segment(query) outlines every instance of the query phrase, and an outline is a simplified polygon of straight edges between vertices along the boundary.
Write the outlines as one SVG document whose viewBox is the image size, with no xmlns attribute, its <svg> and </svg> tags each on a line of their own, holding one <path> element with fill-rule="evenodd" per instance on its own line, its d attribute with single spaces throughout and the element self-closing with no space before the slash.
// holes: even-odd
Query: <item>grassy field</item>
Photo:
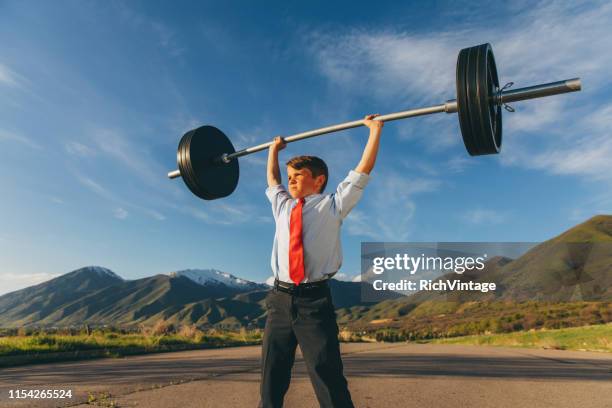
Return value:
<svg viewBox="0 0 612 408">
<path fill-rule="evenodd" d="M 118 357 L 128 355 L 192 349 L 224 347 L 258 344 L 261 342 L 262 332 L 257 330 L 249 331 L 243 330 L 238 332 L 211 330 L 204 332 L 192 327 L 186 327 L 176 331 L 163 330 L 158 327 L 152 330 L 134 333 L 122 333 L 111 329 L 101 330 L 94 330 L 88 334 L 84 333 L 75 334 L 49 333 L 42 331 L 18 335 L 0 337 L 0 367 L 42 362 L 61 361 L 90 358 L 105 357 Z"/>
<path fill-rule="evenodd" d="M 239 346 L 260 344 L 264 333 L 260 330 L 222 331 L 213 329 L 202 331 L 194 327 L 186 327 L 170 330 L 159 324 L 157 327 L 139 332 L 122 332 L 115 329 L 97 329 L 87 333 L 71 333 L 40 331 L 0 336 L 0 367 L 37 363 L 107 357 L 119 357 L 129 355 L 195 349 Z M 560 329 L 544 329 L 495 334 L 487 334 L 431 339 L 417 339 L 412 341 L 436 344 L 456 344 L 498 346 L 612 352 L 612 323 Z M 351 342 L 376 341 L 406 341 L 387 330 L 365 335 L 343 330 L 339 333 L 341 341 Z"/>
<path fill-rule="evenodd" d="M 602 325 L 598 325 L 551 330 L 536 330 L 501 334 L 483 335 L 476 335 L 432 340 L 430 343 L 439 344 L 454 344 L 500 346 L 570 350 L 608 352 L 612 352 L 612 324 L 606 324 Z"/>
</svg>

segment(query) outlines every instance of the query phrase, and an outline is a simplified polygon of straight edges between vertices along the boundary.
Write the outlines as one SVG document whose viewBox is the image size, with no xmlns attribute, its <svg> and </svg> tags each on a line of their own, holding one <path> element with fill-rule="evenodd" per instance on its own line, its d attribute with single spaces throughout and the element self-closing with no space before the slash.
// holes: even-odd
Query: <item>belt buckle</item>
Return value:
<svg viewBox="0 0 612 408">
<path fill-rule="evenodd" d="M 289 284 L 285 285 L 280 283 L 286 283 L 279 280 L 276 280 L 275 283 L 275 287 L 276 289 L 287 293 L 292 294 L 294 293 L 294 287 Z"/>
</svg>

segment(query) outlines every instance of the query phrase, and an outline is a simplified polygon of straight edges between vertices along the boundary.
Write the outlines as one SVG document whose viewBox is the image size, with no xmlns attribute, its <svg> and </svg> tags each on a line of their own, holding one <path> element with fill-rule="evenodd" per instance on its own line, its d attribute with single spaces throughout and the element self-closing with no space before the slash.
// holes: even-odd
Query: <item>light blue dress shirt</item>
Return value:
<svg viewBox="0 0 612 408">
<path fill-rule="evenodd" d="M 369 180 L 369 175 L 351 170 L 348 175 L 338 186 L 334 194 L 315 194 L 306 196 L 302 211 L 302 233 L 304 253 L 305 278 L 301 283 L 313 282 L 330 278 L 338 271 L 342 263 L 342 254 L 340 238 L 340 228 L 343 220 L 357 203 L 363 194 L 363 190 Z M 271 267 L 275 277 L 282 281 L 292 283 L 289 274 L 289 255 L 290 219 L 291 211 L 298 201 L 292 198 L 284 186 L 280 184 L 266 189 L 266 194 L 271 203 L 276 226 L 271 258 Z"/>
</svg>

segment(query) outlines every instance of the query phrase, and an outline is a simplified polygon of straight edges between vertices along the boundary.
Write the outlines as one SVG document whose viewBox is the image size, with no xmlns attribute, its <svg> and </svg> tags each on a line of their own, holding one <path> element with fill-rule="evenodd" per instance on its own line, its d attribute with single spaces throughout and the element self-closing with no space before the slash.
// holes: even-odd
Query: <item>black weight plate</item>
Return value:
<svg viewBox="0 0 612 408">
<path fill-rule="evenodd" d="M 467 102 L 470 113 L 470 121 L 472 129 L 472 138 L 475 143 L 475 147 L 476 155 L 481 155 L 486 148 L 485 147 L 486 141 L 482 133 L 482 124 L 480 119 L 479 97 L 480 87 L 478 81 L 478 67 L 480 64 L 480 53 L 482 46 L 478 46 L 474 47 L 471 47 L 468 56 L 468 60 L 466 72 L 467 96 Z"/>
<path fill-rule="evenodd" d="M 487 43 L 481 45 L 464 49 L 460 51 L 457 64 L 457 91 L 458 111 L 463 140 L 470 155 L 479 155 L 499 153 L 501 146 L 502 125 L 501 118 L 501 107 L 497 104 L 496 95 L 499 85 L 495 62 L 491 46 Z"/>
<path fill-rule="evenodd" d="M 206 200 L 211 200 L 228 196 L 234 191 L 238 183 L 239 175 L 239 166 L 236 158 L 228 163 L 224 163 L 217 159 L 224 153 L 230 154 L 235 152 L 233 145 L 224 133 L 212 126 L 203 126 L 186 133 L 181 140 L 177 154 L 182 178 L 190 190 L 197 196 Z"/>
<path fill-rule="evenodd" d="M 473 113 L 473 122 L 478 140 L 479 154 L 492 154 L 499 153 L 496 137 L 496 130 L 493 126 L 497 116 L 495 110 L 491 111 L 491 104 L 495 104 L 495 92 L 496 90 L 492 81 L 490 69 L 490 50 L 491 48 L 489 44 L 484 44 L 476 48 L 474 84 L 476 88 L 474 104 L 478 107 L 470 112 Z"/>
<path fill-rule="evenodd" d="M 500 152 L 502 144 L 502 109 L 501 104 L 497 103 L 497 93 L 499 90 L 499 80 L 494 55 L 491 47 L 488 43 L 487 54 L 487 68 L 486 72 L 488 83 L 488 92 L 486 102 L 490 111 L 491 125 L 491 129 L 493 133 L 493 139 L 496 149 L 496 153 Z"/>
<path fill-rule="evenodd" d="M 466 149 L 470 155 L 477 155 L 477 148 L 475 140 L 474 141 L 472 127 L 469 111 L 469 107 L 467 95 L 467 79 L 466 72 L 468 68 L 468 58 L 471 48 L 465 48 L 460 51 L 458 56 L 456 70 L 456 80 L 457 102 L 458 108 L 457 112 L 462 136 Z"/>
<path fill-rule="evenodd" d="M 181 139 L 177 153 L 177 160 L 179 169 L 183 180 L 188 187 L 195 195 L 199 196 L 203 195 L 197 183 L 197 180 L 193 180 L 193 172 L 191 168 L 190 162 L 188 160 L 187 150 L 191 137 L 195 130 L 186 133 Z"/>
</svg>

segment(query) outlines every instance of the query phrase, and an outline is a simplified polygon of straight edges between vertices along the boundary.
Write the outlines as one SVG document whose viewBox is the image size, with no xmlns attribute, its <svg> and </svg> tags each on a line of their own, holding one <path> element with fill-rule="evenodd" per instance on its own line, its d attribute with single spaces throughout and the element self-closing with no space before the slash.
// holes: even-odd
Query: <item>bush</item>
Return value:
<svg viewBox="0 0 612 408">
<path fill-rule="evenodd" d="M 193 325 L 185 325 L 181 326 L 179 331 L 178 334 L 183 337 L 194 340 L 199 343 L 200 342 L 201 342 L 204 336 L 203 332 L 196 327 L 198 326 L 191 324 Z"/>
</svg>

